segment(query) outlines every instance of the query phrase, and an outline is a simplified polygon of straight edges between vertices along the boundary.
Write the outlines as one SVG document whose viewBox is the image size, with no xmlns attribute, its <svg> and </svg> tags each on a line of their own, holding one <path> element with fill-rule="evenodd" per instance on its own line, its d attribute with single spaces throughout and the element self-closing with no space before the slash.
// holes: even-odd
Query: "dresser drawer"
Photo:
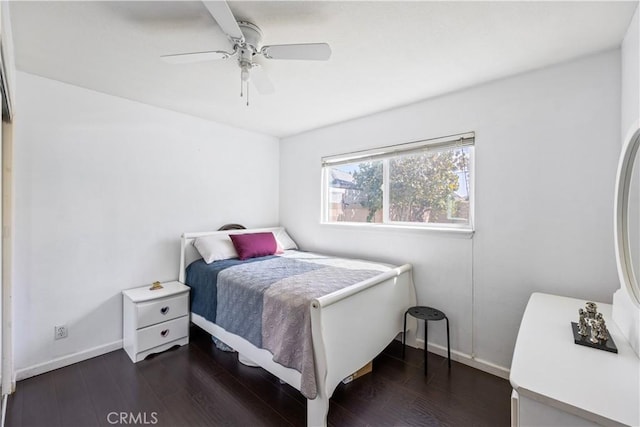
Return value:
<svg viewBox="0 0 640 427">
<path fill-rule="evenodd" d="M 184 316 L 188 314 L 188 292 L 177 296 L 136 304 L 137 316 L 137 328 L 142 328 L 162 322 Z"/>
<path fill-rule="evenodd" d="M 137 352 L 141 352 L 170 342 L 188 336 L 189 318 L 187 315 L 179 318 L 137 330 L 136 333 L 137 337 Z"/>
</svg>

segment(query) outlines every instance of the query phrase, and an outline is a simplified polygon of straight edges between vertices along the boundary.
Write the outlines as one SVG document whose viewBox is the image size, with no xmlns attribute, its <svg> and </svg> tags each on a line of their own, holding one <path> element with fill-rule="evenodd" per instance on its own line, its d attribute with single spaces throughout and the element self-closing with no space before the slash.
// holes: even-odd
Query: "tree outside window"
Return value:
<svg viewBox="0 0 640 427">
<path fill-rule="evenodd" d="M 471 145 L 461 147 L 447 147 L 431 151 L 422 151 L 396 155 L 378 160 L 357 162 L 328 167 L 330 180 L 328 187 L 330 204 L 328 222 L 359 222 L 378 223 L 470 225 L 471 199 L 470 177 L 471 171 Z"/>
</svg>

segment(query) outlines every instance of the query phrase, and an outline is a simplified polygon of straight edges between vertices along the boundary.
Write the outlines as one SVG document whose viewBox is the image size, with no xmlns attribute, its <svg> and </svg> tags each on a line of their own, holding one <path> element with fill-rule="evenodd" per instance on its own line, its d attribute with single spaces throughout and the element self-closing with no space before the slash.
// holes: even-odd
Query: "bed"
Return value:
<svg viewBox="0 0 640 427">
<path fill-rule="evenodd" d="M 193 243 L 203 239 L 228 239 L 228 235 L 270 233 L 276 236 L 287 235 L 282 227 L 188 233 L 182 236 L 179 280 L 192 287 L 191 321 L 238 352 L 240 358 L 250 360 L 300 391 L 307 399 L 307 426 L 326 426 L 330 396 L 342 380 L 365 365 L 381 352 L 402 330 L 403 315 L 407 308 L 417 304 L 411 265 L 393 266 L 365 261 L 343 259 L 285 248 L 277 254 L 244 260 L 230 259 L 205 263 Z M 308 288 L 311 281 L 323 289 Z"/>
</svg>

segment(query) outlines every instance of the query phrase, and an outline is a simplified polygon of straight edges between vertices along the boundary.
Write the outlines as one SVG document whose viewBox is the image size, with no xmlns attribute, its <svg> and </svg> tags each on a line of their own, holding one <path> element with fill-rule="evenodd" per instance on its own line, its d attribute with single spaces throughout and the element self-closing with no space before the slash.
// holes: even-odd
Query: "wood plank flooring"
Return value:
<svg viewBox="0 0 640 427">
<path fill-rule="evenodd" d="M 15 393 L 9 398 L 6 426 L 79 427 L 121 425 L 194 426 L 305 426 L 306 401 L 300 393 L 260 368 L 250 368 L 238 363 L 236 354 L 217 350 L 206 333 L 195 326 L 191 328 L 191 344 L 161 354 L 134 365 L 122 349 L 117 351 L 19 382 Z M 406 359 L 402 360 L 402 345 L 394 341 L 374 360 L 372 373 L 337 388 L 331 400 L 328 419 L 331 426 L 509 426 L 511 385 L 507 381 L 454 362 L 449 373 L 445 358 L 429 353 L 429 374 L 425 378 L 422 351 L 407 348 Z"/>
</svg>

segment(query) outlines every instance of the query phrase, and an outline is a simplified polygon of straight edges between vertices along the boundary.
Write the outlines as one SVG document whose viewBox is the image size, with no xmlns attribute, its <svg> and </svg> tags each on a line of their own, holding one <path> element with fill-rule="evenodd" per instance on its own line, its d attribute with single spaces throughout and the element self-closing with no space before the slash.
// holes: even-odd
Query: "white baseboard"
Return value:
<svg viewBox="0 0 640 427">
<path fill-rule="evenodd" d="M 455 350 L 451 350 L 451 359 L 469 366 L 508 380 L 509 379 L 510 369 L 500 366 L 484 360 L 475 358 L 465 353 Z M 446 358 L 447 356 L 447 348 L 436 344 L 428 343 L 428 351 L 439 355 Z M 419 338 L 415 340 L 416 348 L 424 349 L 424 340 Z"/>
<path fill-rule="evenodd" d="M 29 367 L 16 370 L 15 376 L 17 381 L 35 376 L 47 372 L 67 366 L 117 350 L 122 348 L 122 340 L 118 340 L 107 344 L 95 347 L 58 358 Z"/>
</svg>

